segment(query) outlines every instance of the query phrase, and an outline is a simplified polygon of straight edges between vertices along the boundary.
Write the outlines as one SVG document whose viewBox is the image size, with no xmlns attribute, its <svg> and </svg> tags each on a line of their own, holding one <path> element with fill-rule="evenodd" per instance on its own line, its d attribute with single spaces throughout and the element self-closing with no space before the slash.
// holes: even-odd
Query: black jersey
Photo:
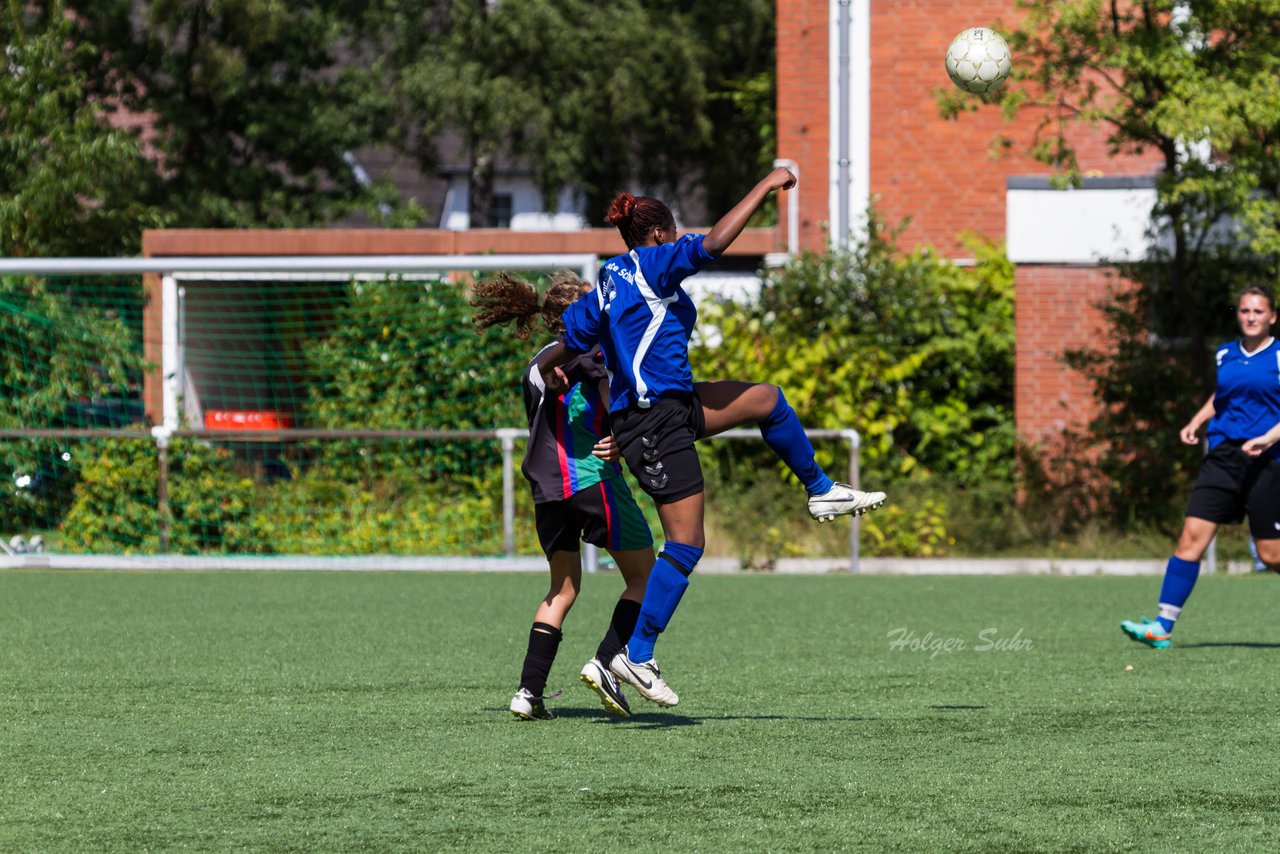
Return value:
<svg viewBox="0 0 1280 854">
<path fill-rule="evenodd" d="M 607 479 L 621 478 L 621 470 L 617 463 L 609 463 L 591 454 L 596 441 L 608 434 L 608 400 L 601 400 L 600 385 L 608 377 L 600 347 L 572 359 L 562 367 L 570 386 L 560 395 L 548 395 L 535 357 L 526 368 L 523 379 L 523 390 L 530 435 L 521 471 L 530 484 L 535 503 L 565 500 L 581 490 Z"/>
</svg>

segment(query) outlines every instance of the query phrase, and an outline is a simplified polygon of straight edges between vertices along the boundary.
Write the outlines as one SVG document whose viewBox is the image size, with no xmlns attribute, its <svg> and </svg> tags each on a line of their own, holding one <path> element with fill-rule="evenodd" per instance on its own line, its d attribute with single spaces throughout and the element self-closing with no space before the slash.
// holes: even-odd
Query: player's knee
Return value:
<svg viewBox="0 0 1280 854">
<path fill-rule="evenodd" d="M 703 547 L 690 544 L 672 541 L 666 541 L 660 556 L 687 577 L 692 573 L 703 554 Z"/>
<path fill-rule="evenodd" d="M 1269 570 L 1276 572 L 1280 572 L 1280 540 L 1260 540 L 1255 542 L 1259 559 L 1266 565 Z"/>
<path fill-rule="evenodd" d="M 760 384 L 765 390 L 761 397 L 765 404 L 761 409 L 767 413 L 764 420 L 768 423 L 780 423 L 791 409 L 781 388 L 772 384 Z"/>
</svg>

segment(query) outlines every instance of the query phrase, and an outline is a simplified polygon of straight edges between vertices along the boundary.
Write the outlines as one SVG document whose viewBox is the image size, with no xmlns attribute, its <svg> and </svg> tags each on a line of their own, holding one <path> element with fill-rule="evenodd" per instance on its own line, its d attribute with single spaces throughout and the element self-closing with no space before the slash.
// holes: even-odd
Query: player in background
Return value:
<svg viewBox="0 0 1280 854">
<path fill-rule="evenodd" d="M 611 372 L 612 429 L 630 470 L 657 505 L 666 542 L 649 576 L 639 621 L 626 646 L 609 664 L 613 672 L 654 703 L 674 707 L 679 698 L 663 679 L 653 654 L 656 638 L 668 625 L 704 549 L 704 484 L 694 441 L 746 424 L 758 425 L 767 444 L 793 471 L 809 493 L 808 512 L 821 522 L 845 514 L 859 514 L 884 503 L 883 492 L 861 492 L 829 478 L 816 462 L 808 436 L 779 388 L 771 384 L 732 381 L 694 382 L 687 347 L 698 313 L 680 283 L 726 251 L 770 192 L 792 188 L 797 179 L 787 168 L 776 169 L 763 179 L 706 234 L 679 235 L 669 207 L 656 199 L 620 193 L 613 198 L 605 221 L 617 227 L 629 251 L 604 262 L 595 289 L 564 312 L 565 331 L 560 344 L 543 352 L 543 376 L 549 380 L 556 365 L 600 345 Z"/>
<path fill-rule="evenodd" d="M 573 605 L 581 585 L 580 540 L 606 549 L 616 562 L 625 586 L 596 654 L 581 670 L 580 679 L 597 694 L 607 710 L 616 716 L 629 717 L 629 703 L 607 665 L 630 636 L 637 619 L 654 554 L 649 526 L 626 484 L 617 461 L 620 453 L 607 427 L 607 373 L 598 347 L 566 363 L 557 378 L 560 389 L 548 391 L 535 358 L 523 372 L 523 393 L 530 434 L 521 470 L 532 489 L 538 538 L 550 565 L 551 584 L 534 616 L 518 689 L 509 706 L 514 717 L 526 720 L 546 720 L 554 717 L 544 704 L 544 689 L 561 641 L 563 621 Z M 560 313 L 591 287 L 569 273 L 556 274 L 541 303 L 534 285 L 506 274 L 474 284 L 471 304 L 476 307 L 475 325 L 482 330 L 497 324 L 514 323 L 516 336 L 527 341 L 535 316 L 553 333 L 561 332 Z"/>
<path fill-rule="evenodd" d="M 1184 527 L 1174 555 L 1169 559 L 1159 597 L 1157 619 L 1122 620 L 1121 628 L 1130 638 L 1161 650 L 1170 646 L 1173 627 L 1198 578 L 1201 560 L 1219 525 L 1239 523 L 1247 516 L 1259 559 L 1274 571 L 1280 571 L 1280 344 L 1270 333 L 1277 319 L 1274 296 L 1267 288 L 1255 285 L 1245 288 L 1238 297 L 1236 316 L 1243 337 L 1216 348 L 1217 377 L 1214 394 L 1179 432 L 1183 443 L 1197 445 L 1200 428 L 1206 424 L 1209 449 L 1188 502 Z"/>
</svg>

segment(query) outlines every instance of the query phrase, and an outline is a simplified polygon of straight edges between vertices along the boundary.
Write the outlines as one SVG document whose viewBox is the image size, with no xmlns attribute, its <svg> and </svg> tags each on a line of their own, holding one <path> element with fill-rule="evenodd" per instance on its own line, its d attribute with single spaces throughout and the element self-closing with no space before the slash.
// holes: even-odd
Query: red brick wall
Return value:
<svg viewBox="0 0 1280 854">
<path fill-rule="evenodd" d="M 870 190 L 880 212 L 890 224 L 911 218 L 900 242 L 907 248 L 930 244 L 950 258 L 971 255 L 955 239 L 966 229 L 1002 241 L 1005 233 L 1007 176 L 1046 173 L 1050 170 L 1026 155 L 1036 117 L 1025 113 L 1015 122 L 1005 122 L 995 107 L 985 107 L 949 122 L 939 117 L 933 90 L 951 86 L 943 66 L 944 51 L 954 35 L 966 27 L 1016 19 L 1013 0 L 980 0 L 962 5 L 934 0 L 872 0 L 871 9 Z M 1023 266 L 1017 273 L 1016 418 L 1019 434 L 1032 440 L 1085 421 L 1093 410 L 1082 379 L 1061 364 L 1063 350 L 1094 340 L 1100 328 L 1098 315 L 1090 306 L 1106 293 L 1107 275 L 1098 268 Z M 829 23 L 832 14 L 830 0 L 778 0 L 778 156 L 797 160 L 801 168 L 802 245 L 815 250 L 826 248 L 823 227 L 829 217 Z M 1109 175 L 1151 174 L 1159 160 L 1155 155 L 1110 157 L 1103 129 L 1080 127 L 1071 132 L 1082 170 Z M 1001 134 L 1013 138 L 1015 155 L 992 160 L 988 149 Z"/>
<path fill-rule="evenodd" d="M 801 172 L 799 185 L 801 246 L 820 251 L 826 244 L 823 228 L 828 218 L 828 199 L 830 127 L 829 119 L 828 58 L 829 50 L 828 3 L 811 0 L 777 0 L 777 110 L 778 156 L 796 161 Z M 781 222 L 786 222 L 783 209 Z"/>
<path fill-rule="evenodd" d="M 933 90 L 952 87 L 943 67 L 943 54 L 954 35 L 966 27 L 1015 18 L 1012 0 L 980 0 L 962 5 L 934 0 L 873 0 L 871 8 L 870 190 L 882 214 L 892 224 L 909 217 L 911 222 L 901 238 L 905 246 L 931 245 L 952 258 L 971 255 L 955 241 L 967 229 L 1002 241 L 1005 228 L 1005 179 L 1011 175 L 1047 173 L 1047 168 L 1026 155 L 1036 117 L 1027 113 L 1014 122 L 1003 121 L 996 107 L 984 107 L 950 122 L 939 117 Z M 824 248 L 822 225 L 828 218 L 830 120 L 829 113 L 829 0 L 778 0 L 778 156 L 796 160 L 802 169 L 802 243 L 808 248 Z M 1159 160 L 1154 156 L 1108 156 L 1104 130 L 1080 126 L 1072 133 L 1082 169 L 1113 175 L 1149 174 Z M 1001 134 L 1014 138 L 1014 155 L 992 160 L 989 148 Z"/>
<path fill-rule="evenodd" d="M 1096 411 L 1090 389 L 1081 375 L 1063 364 L 1063 355 L 1067 350 L 1096 345 L 1106 330 L 1102 315 L 1093 306 L 1104 298 L 1115 282 L 1110 269 L 1090 266 L 1042 265 L 1020 265 L 1016 271 L 1015 416 L 1018 435 L 1034 442 L 1067 428 L 1083 426 Z"/>
</svg>

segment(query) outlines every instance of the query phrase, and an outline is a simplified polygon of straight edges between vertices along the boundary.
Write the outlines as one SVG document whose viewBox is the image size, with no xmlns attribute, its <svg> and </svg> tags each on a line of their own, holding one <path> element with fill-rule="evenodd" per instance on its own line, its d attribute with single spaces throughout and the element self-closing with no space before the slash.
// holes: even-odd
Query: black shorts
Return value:
<svg viewBox="0 0 1280 854">
<path fill-rule="evenodd" d="M 620 476 L 584 488 L 565 500 L 535 504 L 535 522 L 540 544 L 548 558 L 556 551 L 578 552 L 582 541 L 614 552 L 649 547 L 653 542 L 648 523 L 625 482 Z"/>
<path fill-rule="evenodd" d="M 1186 515 L 1221 524 L 1236 524 L 1248 517 L 1252 536 L 1255 540 L 1280 539 L 1280 461 L 1266 456 L 1254 457 L 1244 453 L 1238 446 L 1224 443 L 1212 449 L 1206 457 L 1188 503 Z"/>
<path fill-rule="evenodd" d="M 706 432 L 702 404 L 696 394 L 687 395 L 658 399 L 647 409 L 634 406 L 610 416 L 613 434 L 631 471 L 644 491 L 660 504 L 670 503 L 703 492 L 704 484 L 695 443 Z"/>
</svg>

